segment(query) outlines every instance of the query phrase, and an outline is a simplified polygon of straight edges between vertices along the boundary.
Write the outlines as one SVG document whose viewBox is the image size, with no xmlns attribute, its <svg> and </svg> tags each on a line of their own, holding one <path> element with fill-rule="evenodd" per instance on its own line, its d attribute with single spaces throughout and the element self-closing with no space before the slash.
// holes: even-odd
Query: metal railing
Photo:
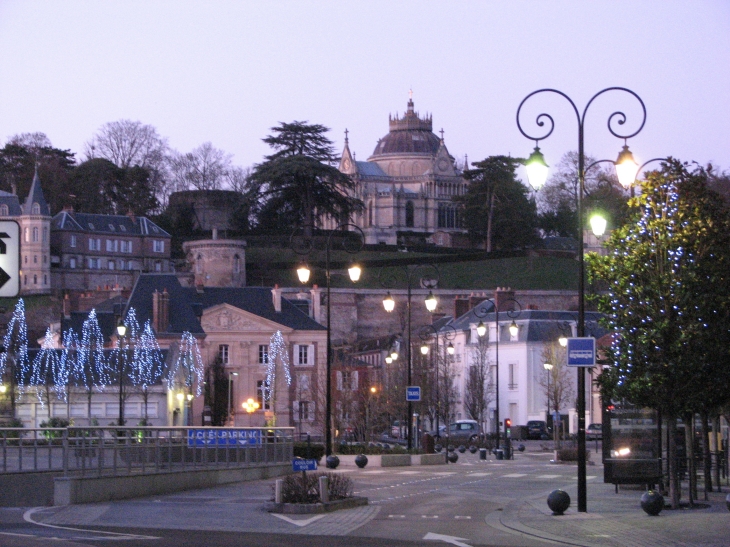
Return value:
<svg viewBox="0 0 730 547">
<path fill-rule="evenodd" d="M 288 463 L 293 459 L 293 428 L 152 427 L 79 427 L 57 428 L 0 428 L 0 473 L 57 472 L 65 476 L 120 476 L 136 474 L 184 471 L 203 468 L 244 467 Z"/>
</svg>

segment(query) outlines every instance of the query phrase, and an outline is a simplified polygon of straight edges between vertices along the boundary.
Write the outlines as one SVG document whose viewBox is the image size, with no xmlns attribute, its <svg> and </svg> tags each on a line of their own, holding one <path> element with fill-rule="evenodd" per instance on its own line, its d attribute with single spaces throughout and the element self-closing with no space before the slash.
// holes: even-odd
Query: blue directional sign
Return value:
<svg viewBox="0 0 730 547">
<path fill-rule="evenodd" d="M 188 446 L 209 447 L 238 446 L 249 446 L 260 447 L 262 442 L 262 434 L 261 430 L 255 429 L 242 429 L 223 428 L 219 429 L 187 429 Z"/>
<path fill-rule="evenodd" d="M 591 337 L 583 337 L 579 338 L 568 338 L 567 347 L 567 365 L 574 367 L 591 367 L 595 365 L 596 359 L 595 338 Z"/>
<path fill-rule="evenodd" d="M 292 465 L 293 471 L 317 471 L 317 460 L 313 459 L 299 459 L 301 458 L 292 460 Z"/>
<path fill-rule="evenodd" d="M 416 402 L 421 401 L 421 390 L 420 386 L 408 386 L 406 390 L 406 400 L 410 402 Z"/>
<path fill-rule="evenodd" d="M 18 295 L 20 287 L 20 229 L 17 222 L 8 220 L 0 221 L 0 297 L 14 297 Z"/>
</svg>

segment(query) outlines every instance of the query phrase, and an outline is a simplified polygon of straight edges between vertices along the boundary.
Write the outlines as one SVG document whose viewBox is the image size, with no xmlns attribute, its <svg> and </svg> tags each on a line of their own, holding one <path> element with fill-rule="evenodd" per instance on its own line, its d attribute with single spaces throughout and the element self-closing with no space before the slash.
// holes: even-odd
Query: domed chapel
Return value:
<svg viewBox="0 0 730 547">
<path fill-rule="evenodd" d="M 442 129 L 440 138 L 433 132 L 432 116 L 427 115 L 421 118 L 415 110 L 411 92 L 404 116 L 389 116 L 389 132 L 378 141 L 372 154 L 366 161 L 357 161 L 350 149 L 347 129 L 345 133 L 345 143 L 339 167 L 340 171 L 353 177 L 357 195 L 365 205 L 363 212 L 356 215 L 353 222 L 363 230 L 367 244 L 400 244 L 410 241 L 427 242 L 442 246 L 461 246 L 466 243 L 465 230 L 461 229 L 457 205 L 451 200 L 453 196 L 465 194 L 467 184 L 446 147 Z"/>
</svg>

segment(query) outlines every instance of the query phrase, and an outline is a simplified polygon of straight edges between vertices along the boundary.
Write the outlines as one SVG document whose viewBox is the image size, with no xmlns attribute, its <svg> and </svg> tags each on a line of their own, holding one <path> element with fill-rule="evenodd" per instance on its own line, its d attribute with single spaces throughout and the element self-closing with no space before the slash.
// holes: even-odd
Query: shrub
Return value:
<svg viewBox="0 0 730 547">
<path fill-rule="evenodd" d="M 64 418 L 58 417 L 52 417 L 45 421 L 40 423 L 40 428 L 64 428 L 68 427 L 70 422 Z M 57 431 L 44 431 L 43 436 L 50 440 L 61 437 L 61 432 Z"/>
<path fill-rule="evenodd" d="M 565 447 L 557 450 L 557 459 L 560 461 L 568 461 L 572 462 L 578 460 L 578 451 L 577 447 Z M 586 460 L 590 459 L 590 452 L 586 450 Z"/>
<path fill-rule="evenodd" d="M 325 449 L 324 445 L 320 444 L 315 444 L 313 443 L 309 445 L 310 458 L 319 461 L 323 457 L 325 453 Z M 307 443 L 295 443 L 293 449 L 293 453 L 294 457 L 307 458 L 307 449 L 308 451 Z"/>
<path fill-rule="evenodd" d="M 16 418 L 11 418 L 2 423 L 0 423 L 0 427 L 5 428 L 23 428 L 24 425 L 22 421 Z M 3 437 L 0 438 L 13 439 L 19 439 L 22 435 L 22 433 L 18 431 L 3 431 Z"/>
<path fill-rule="evenodd" d="M 319 476 L 327 476 L 329 479 L 328 487 L 330 500 L 336 500 L 350 498 L 353 494 L 353 484 L 351 479 L 343 474 L 328 472 L 330 473 L 308 473 L 288 475 L 283 479 L 282 496 L 283 503 L 317 503 L 320 501 Z"/>
</svg>

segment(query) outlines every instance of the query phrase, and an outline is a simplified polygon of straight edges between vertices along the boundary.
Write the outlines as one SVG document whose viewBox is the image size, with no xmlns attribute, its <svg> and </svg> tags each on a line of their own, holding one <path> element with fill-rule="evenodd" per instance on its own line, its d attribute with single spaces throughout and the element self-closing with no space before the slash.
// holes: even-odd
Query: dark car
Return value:
<svg viewBox="0 0 730 547">
<path fill-rule="evenodd" d="M 526 423 L 527 431 L 527 439 L 536 440 L 545 440 L 549 438 L 547 425 L 545 421 L 539 420 L 531 420 Z"/>
<path fill-rule="evenodd" d="M 586 429 L 586 440 L 602 440 L 602 424 L 596 423 L 591 423 Z"/>
<path fill-rule="evenodd" d="M 438 436 L 434 435 L 437 440 L 444 443 L 447 435 L 450 444 L 456 445 L 473 443 L 477 441 L 481 431 L 478 422 L 471 420 L 458 420 L 457 422 L 449 424 L 447 432 L 444 426 L 440 426 L 440 431 Z"/>
</svg>

